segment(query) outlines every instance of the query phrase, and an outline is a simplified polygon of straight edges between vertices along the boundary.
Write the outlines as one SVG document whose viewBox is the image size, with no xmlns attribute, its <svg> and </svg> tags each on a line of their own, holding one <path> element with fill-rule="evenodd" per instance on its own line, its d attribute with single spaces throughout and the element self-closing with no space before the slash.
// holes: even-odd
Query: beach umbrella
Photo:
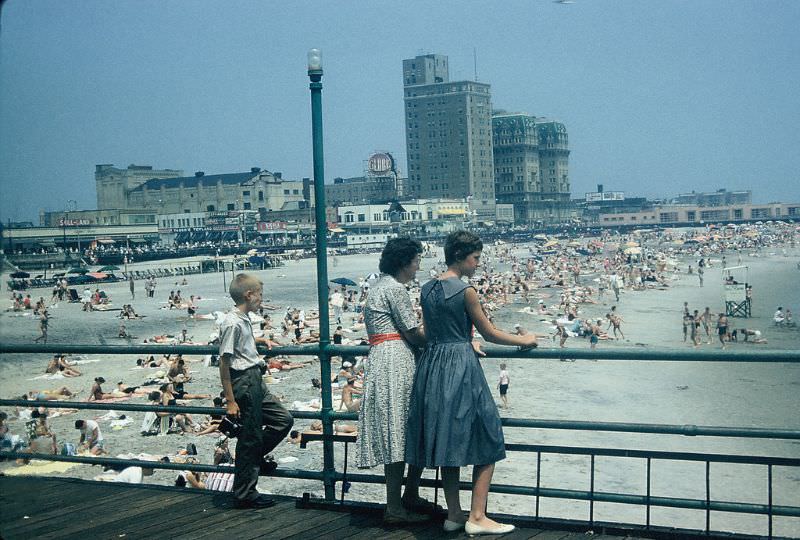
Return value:
<svg viewBox="0 0 800 540">
<path fill-rule="evenodd" d="M 99 280 L 107 278 L 108 276 L 107 274 L 100 272 L 90 272 L 84 275 L 89 276 Z"/>
<path fill-rule="evenodd" d="M 559 245 L 559 241 L 557 240 L 551 240 L 547 242 L 546 242 L 543 247 L 547 248 L 552 247 Z"/>
<path fill-rule="evenodd" d="M 347 278 L 341 277 L 330 280 L 333 284 L 334 283 L 345 286 L 352 286 L 354 287 L 358 285 L 352 280 Z"/>
<path fill-rule="evenodd" d="M 11 278 L 18 279 L 25 279 L 30 277 L 30 274 L 26 272 L 22 271 L 18 271 L 11 274 L 10 275 Z"/>
<path fill-rule="evenodd" d="M 640 255 L 642 252 L 640 247 L 629 247 L 624 250 L 624 254 L 631 255 Z"/>
<path fill-rule="evenodd" d="M 257 253 L 257 249 L 254 248 L 249 250 L 246 253 L 246 255 L 251 256 L 255 256 Z"/>
<path fill-rule="evenodd" d="M 583 245 L 578 241 L 572 241 L 567 244 L 570 247 L 580 247 Z"/>
<path fill-rule="evenodd" d="M 69 269 L 67 273 L 80 274 L 87 274 L 89 271 L 89 269 L 85 267 L 74 267 Z"/>
<path fill-rule="evenodd" d="M 630 248 L 634 247 L 638 247 L 639 245 L 637 242 L 633 241 L 629 241 L 627 242 L 626 242 L 625 246 Z"/>
<path fill-rule="evenodd" d="M 97 272 L 114 272 L 112 271 L 120 270 L 120 267 L 113 265 L 107 265 L 98 269 Z"/>
</svg>

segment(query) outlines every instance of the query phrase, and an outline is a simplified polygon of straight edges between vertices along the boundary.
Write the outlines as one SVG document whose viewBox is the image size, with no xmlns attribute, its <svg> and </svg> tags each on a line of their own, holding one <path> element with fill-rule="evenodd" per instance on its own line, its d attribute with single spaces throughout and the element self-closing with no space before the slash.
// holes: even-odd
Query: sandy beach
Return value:
<svg viewBox="0 0 800 540">
<path fill-rule="evenodd" d="M 509 417 L 800 429 L 800 365 L 667 362 L 575 361 L 510 359 L 508 363 L 511 379 L 510 408 L 500 413 Z M 678 271 L 668 272 L 669 287 L 641 291 L 623 290 L 617 303 L 610 291 L 596 304 L 580 304 L 581 318 L 601 319 L 616 304 L 626 339 L 601 341 L 598 348 L 648 348 L 690 350 L 692 345 L 683 341 L 681 320 L 683 301 L 702 312 L 707 305 L 715 313 L 723 309 L 722 266 L 717 255 L 711 255 L 712 266 L 706 270 L 704 287 L 700 287 L 697 276 L 685 273 L 691 257 L 678 257 Z M 214 330 L 213 320 L 188 318 L 185 310 L 164 309 L 169 291 L 180 289 L 183 297 L 198 296 L 198 315 L 231 309 L 232 303 L 223 290 L 223 274 L 189 275 L 185 286 L 176 278 L 159 278 L 155 298 L 145 298 L 144 281 L 136 281 L 136 300 L 132 300 L 126 281 L 103 286 L 116 308 L 130 302 L 144 318 L 124 322 L 135 343 L 160 334 L 179 335 L 184 328 L 194 341 L 205 342 Z M 759 329 L 768 344 L 731 343 L 731 350 L 800 350 L 800 329 L 774 326 L 772 315 L 778 305 L 800 313 L 798 249 L 768 250 L 742 256 L 753 288 L 753 318 L 733 319 L 732 326 Z M 800 458 L 799 442 L 537 430 L 506 429 L 507 442 L 520 442 L 775 455 Z M 75 358 L 83 375 L 75 378 L 42 378 L 49 355 L 4 355 L 0 364 L 0 395 L 9 399 L 31 390 L 51 389 L 65 385 L 85 400 L 94 377 L 105 377 L 104 391 L 110 391 L 118 380 L 135 387 L 159 369 L 137 368 L 134 356 Z M 48 308 L 52 317 L 48 343 L 127 344 L 118 337 L 119 311 L 82 313 L 80 304 L 63 302 Z M 305 259 L 256 273 L 265 283 L 265 303 L 276 305 L 272 324 L 277 325 L 287 306 L 310 310 L 316 306 L 315 260 Z M 141 452 L 171 456 L 190 442 L 196 443 L 201 462 L 210 462 L 216 436 L 180 435 L 144 437 L 138 433 L 143 413 L 130 413 L 133 423 L 115 430 L 106 419 L 100 421 L 110 455 Z M 765 503 L 765 472 L 754 466 L 721 466 L 713 468 L 712 483 L 716 499 Z M 658 495 L 703 498 L 702 463 L 662 462 L 654 466 L 653 492 Z M 596 490 L 643 493 L 643 461 L 598 458 Z M 570 489 L 588 488 L 588 456 L 543 456 L 542 485 Z M 319 375 L 317 362 L 308 367 L 276 374 L 271 390 L 284 398 L 288 407 L 320 397 L 309 381 Z M 494 312 L 496 325 L 510 331 L 515 323 L 536 334 L 552 334 L 551 318 L 524 311 L 527 305 L 518 298 Z M 29 344 L 38 334 L 37 320 L 28 313 L 0 312 L 0 342 Z M 495 483 L 530 485 L 535 481 L 535 454 L 512 454 L 496 468 Z M 313 443 L 305 450 L 287 442 L 277 446 L 274 455 L 283 467 L 322 470 L 321 444 Z M 378 255 L 339 256 L 335 265 L 329 260 L 328 276 L 358 279 L 377 270 Z M 203 366 L 203 357 L 187 357 L 194 380 L 186 387 L 191 392 L 217 394 L 220 388 L 217 368 Z M 800 505 L 800 471 L 776 468 L 775 504 Z M 264 491 L 297 496 L 303 492 L 322 495 L 322 485 L 317 482 L 264 478 L 258 486 Z M 79 433 L 71 426 L 77 418 L 99 418 L 103 411 L 86 411 L 59 416 L 49 422 L 60 442 L 77 442 Z M 703 528 L 703 512 L 656 508 L 652 522 Z M 582 519 L 588 515 L 586 502 L 542 499 L 541 514 Z M 601 503 L 595 507 L 595 519 L 644 522 L 643 509 Z M 495 495 L 490 498 L 490 511 L 524 514 L 533 512 L 533 499 Z M 722 515 L 714 526 L 763 534 L 763 518 Z M 353 484 L 350 498 L 383 501 L 383 486 Z M 558 304 L 559 288 L 532 290 L 530 307 L 541 298 L 546 304 Z M 775 534 L 800 535 L 800 520 L 776 519 Z M 91 479 L 102 473 L 99 467 L 73 466 L 62 474 Z M 489 386 L 496 386 L 499 359 L 482 360 Z M 146 483 L 173 484 L 176 474 L 158 470 Z M 418 278 L 424 282 L 438 259 L 425 258 Z M 589 348 L 588 338 L 569 338 L 566 347 Z M 721 348 L 712 331 L 711 344 L 704 337 L 699 351 Z M 9 421 L 12 433 L 24 435 L 23 421 Z M 31 295 L 50 301 L 50 290 L 35 289 Z M 540 340 L 540 347 L 559 347 L 548 338 Z M 298 420 L 295 428 L 304 429 L 311 421 Z M 195 400 L 192 404 L 211 406 L 210 400 Z M 337 467 L 342 467 L 342 452 L 337 448 Z M 131 266 L 136 269 L 159 266 L 151 263 Z M 347 313 L 344 321 L 347 328 L 355 314 Z M 16 466 L 8 462 L 0 464 L 0 471 Z M 508 264 L 496 263 L 496 270 L 507 270 Z M 516 253 L 525 255 L 526 246 L 517 246 Z M 6 293 L 1 307 L 11 307 Z M 347 337 L 361 337 L 364 333 L 352 332 Z"/>
</svg>

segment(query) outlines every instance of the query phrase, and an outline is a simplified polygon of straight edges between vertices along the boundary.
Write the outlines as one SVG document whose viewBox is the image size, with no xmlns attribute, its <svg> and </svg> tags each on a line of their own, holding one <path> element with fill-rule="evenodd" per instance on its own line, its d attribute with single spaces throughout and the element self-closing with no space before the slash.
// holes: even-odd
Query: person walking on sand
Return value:
<svg viewBox="0 0 800 540">
<path fill-rule="evenodd" d="M 710 328 L 712 323 L 711 319 L 712 315 L 710 311 L 710 307 L 706 306 L 704 311 L 701 317 L 702 324 L 705 332 L 708 344 L 712 344 L 712 340 L 710 334 Z"/>
<path fill-rule="evenodd" d="M 37 343 L 41 340 L 46 344 L 48 335 L 49 315 L 48 311 L 45 309 L 41 311 L 39 319 L 39 325 L 40 335 L 33 341 Z"/>
<path fill-rule="evenodd" d="M 507 394 L 510 382 L 510 378 L 507 369 L 507 363 L 500 363 L 500 370 L 498 387 L 501 399 L 503 403 L 502 408 L 507 409 L 509 408 Z"/>
<path fill-rule="evenodd" d="M 683 325 L 683 341 L 686 342 L 689 334 L 689 330 L 693 322 L 692 316 L 687 307 L 683 313 L 682 319 Z"/>
<path fill-rule="evenodd" d="M 717 325 L 716 323 L 717 328 L 718 336 L 720 342 L 723 350 L 726 349 L 725 341 L 728 331 L 728 319 L 726 315 L 721 311 L 718 316 Z"/>
<path fill-rule="evenodd" d="M 129 276 L 129 288 L 131 295 L 132 300 L 135 300 L 135 284 L 133 276 Z"/>
<path fill-rule="evenodd" d="M 257 341 L 272 349 L 273 342 L 265 338 L 255 338 L 248 314 L 258 312 L 262 302 L 263 283 L 252 275 L 241 273 L 234 277 L 229 287 L 229 293 L 237 307 L 228 313 L 220 326 L 219 363 L 220 378 L 226 403 L 226 414 L 240 422 L 242 428 L 237 440 L 233 492 L 234 508 L 265 508 L 273 506 L 276 501 L 258 493 L 256 488 L 260 471 L 269 469 L 264 457 L 287 436 L 293 424 L 292 416 L 269 391 L 261 375 L 267 368 L 256 347 Z"/>
<path fill-rule="evenodd" d="M 700 343 L 700 339 L 699 330 L 701 322 L 701 317 L 698 310 L 694 310 L 693 315 L 691 319 L 691 335 L 693 347 L 698 347 Z"/>
<path fill-rule="evenodd" d="M 468 535 L 487 534 L 505 534 L 514 530 L 514 526 L 496 522 L 486 515 L 487 497 L 496 462 L 505 458 L 505 444 L 498 410 L 472 342 L 473 327 L 489 342 L 528 349 L 536 346 L 536 337 L 532 334 L 517 336 L 498 330 L 488 319 L 481 305 L 476 289 L 461 279 L 473 277 L 480 263 L 483 245 L 479 237 L 467 231 L 456 231 L 447 236 L 444 248 L 447 270 L 421 288 L 421 300 L 427 345 L 417 364 L 410 403 L 405 456 L 407 462 L 418 467 L 441 467 L 444 493 L 447 504 L 447 517 L 443 525 L 446 532 L 454 532 L 463 528 Z M 468 519 L 462 512 L 459 495 L 460 467 L 473 464 L 471 505 Z"/>
<path fill-rule="evenodd" d="M 617 314 L 616 310 L 616 306 L 613 306 L 611 312 L 606 315 L 607 319 L 609 323 L 607 330 L 613 327 L 613 332 L 615 339 L 620 339 L 616 336 L 618 331 L 622 339 L 626 339 L 621 329 L 621 323 L 625 321 Z"/>
</svg>

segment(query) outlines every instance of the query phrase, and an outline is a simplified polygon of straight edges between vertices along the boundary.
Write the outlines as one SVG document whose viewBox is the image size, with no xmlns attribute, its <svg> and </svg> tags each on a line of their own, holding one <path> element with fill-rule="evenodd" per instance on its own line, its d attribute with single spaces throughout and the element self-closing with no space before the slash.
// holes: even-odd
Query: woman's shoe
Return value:
<svg viewBox="0 0 800 540">
<path fill-rule="evenodd" d="M 421 523 L 430 520 L 430 516 L 413 512 L 404 511 L 404 513 L 396 514 L 385 512 L 383 516 L 383 524 L 387 526 L 405 525 Z"/>
<path fill-rule="evenodd" d="M 480 535 L 498 535 L 510 533 L 515 529 L 515 526 L 510 524 L 498 524 L 498 527 L 488 528 L 467 521 L 464 526 L 466 534 L 471 536 Z"/>
<path fill-rule="evenodd" d="M 446 532 L 455 532 L 460 530 L 465 527 L 465 523 L 453 521 L 446 519 L 443 525 L 443 530 Z"/>
</svg>

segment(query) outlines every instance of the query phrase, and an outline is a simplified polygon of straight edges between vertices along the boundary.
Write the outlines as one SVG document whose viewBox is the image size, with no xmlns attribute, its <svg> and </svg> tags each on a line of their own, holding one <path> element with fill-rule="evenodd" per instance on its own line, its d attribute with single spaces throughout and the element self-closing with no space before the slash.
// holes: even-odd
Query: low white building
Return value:
<svg viewBox="0 0 800 540">
<path fill-rule="evenodd" d="M 380 233 L 376 233 L 372 234 L 347 234 L 346 239 L 348 249 L 362 249 L 383 248 L 389 239 L 395 236 L 394 234 Z"/>
<path fill-rule="evenodd" d="M 445 220 L 462 222 L 469 217 L 469 209 L 467 201 L 442 199 L 428 200 L 421 199 L 401 203 L 349 205 L 340 206 L 337 210 L 337 222 L 344 226 L 379 226 L 400 223 L 406 224 L 431 222 Z"/>
</svg>

